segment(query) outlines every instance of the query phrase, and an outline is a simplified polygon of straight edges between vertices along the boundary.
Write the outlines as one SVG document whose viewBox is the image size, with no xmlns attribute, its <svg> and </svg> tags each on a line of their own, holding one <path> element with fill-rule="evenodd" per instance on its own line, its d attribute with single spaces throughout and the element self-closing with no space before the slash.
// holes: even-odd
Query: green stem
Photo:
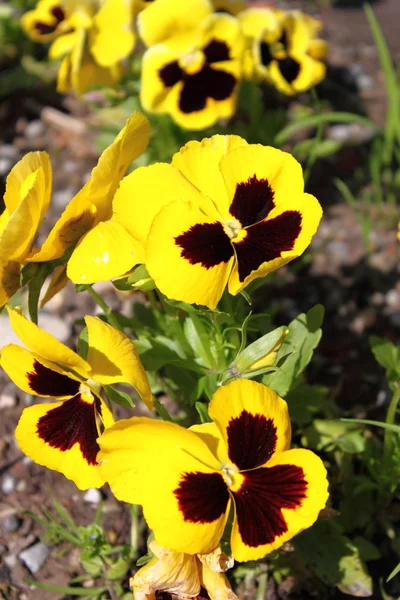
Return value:
<svg viewBox="0 0 400 600">
<path fill-rule="evenodd" d="M 131 522 L 130 537 L 130 542 L 132 550 L 133 556 L 136 558 L 138 554 L 139 543 L 140 525 L 140 510 L 138 505 L 130 505 Z"/>
<path fill-rule="evenodd" d="M 99 294 L 94 290 L 92 286 L 88 285 L 87 284 L 86 289 L 96 303 L 103 311 L 109 323 L 119 330 L 122 330 L 122 328 L 116 317 L 113 313 L 111 309 Z"/>
<path fill-rule="evenodd" d="M 386 423 L 390 425 L 395 424 L 396 413 L 398 405 L 400 398 L 400 381 L 398 381 L 395 388 L 388 410 L 386 418 Z M 385 465 L 388 466 L 391 460 L 392 451 L 393 443 L 393 438 L 394 432 L 389 430 L 390 429 L 385 429 L 384 438 L 383 456 Z"/>
</svg>

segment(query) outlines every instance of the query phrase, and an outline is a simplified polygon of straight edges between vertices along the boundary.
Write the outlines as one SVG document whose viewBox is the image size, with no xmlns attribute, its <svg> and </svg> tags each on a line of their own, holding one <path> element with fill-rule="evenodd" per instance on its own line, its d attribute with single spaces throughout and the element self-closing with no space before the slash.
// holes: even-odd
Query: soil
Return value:
<svg viewBox="0 0 400 600">
<path fill-rule="evenodd" d="M 308 254 L 310 261 L 300 268 L 284 272 L 265 288 L 263 300 L 279 304 L 278 319 L 283 323 L 317 303 L 324 304 L 326 311 L 323 338 L 309 372 L 309 382 L 318 382 L 337 390 L 338 402 L 345 408 L 352 407 L 354 415 L 372 419 L 389 398 L 382 371 L 375 363 L 368 346 L 368 335 L 375 334 L 397 340 L 400 333 L 400 294 L 399 255 L 395 224 L 397 216 L 388 211 L 374 215 L 371 237 L 371 252 L 366 252 L 360 224 L 354 212 L 338 198 L 328 180 L 338 173 L 350 174 L 358 158 L 357 149 L 350 148 L 316 169 L 309 186 L 325 206 L 324 219 Z M 23 511 L 30 511 L 39 515 L 44 508 L 51 509 L 50 488 L 78 525 L 86 525 L 93 521 L 97 505 L 83 501 L 84 494 L 61 475 L 37 465 L 22 455 L 15 442 L 13 433 L 21 411 L 32 399 L 7 382 L 0 372 L 0 487 L 3 491 L 0 497 L 0 597 L 12 600 L 66 600 L 68 596 L 34 588 L 25 580 L 36 579 L 42 582 L 66 586 L 72 577 L 81 574 L 78 554 L 74 551 L 59 556 L 59 547 L 53 548 L 40 570 L 32 574 L 19 559 L 20 552 L 43 538 L 44 528 Z M 54 175 L 55 206 L 50 221 L 84 183 L 96 161 L 90 112 L 82 104 L 72 98 L 62 99 L 50 89 L 43 93 L 27 93 L 17 99 L 12 98 L 0 103 L 0 165 L 4 145 L 14 148 L 11 166 L 27 151 L 44 149 L 50 153 Z M 348 74 L 354 64 L 360 65 L 365 85 L 356 95 L 364 104 L 367 114 L 381 125 L 384 121 L 386 102 L 382 74 L 362 8 L 341 9 L 330 7 L 319 9 L 318 15 L 325 25 L 326 36 L 330 44 L 330 63 L 333 69 L 345 69 Z M 73 294 L 67 289 L 49 304 L 47 311 L 68 326 L 70 340 L 74 334 L 74 319 L 95 312 L 95 307 L 86 296 Z M 106 486 L 101 492 L 104 502 L 102 523 L 110 541 L 120 544 L 128 541 L 130 516 L 127 507 L 116 502 Z M 400 21 L 400 4 L 398 0 L 383 0 L 373 5 L 394 58 L 400 56 L 398 25 Z M 305 589 L 301 595 L 290 593 L 290 581 L 285 587 L 268 584 L 266 599 L 310 597 Z M 5 524 L 11 515 L 18 515 L 20 521 L 16 532 L 7 532 Z M 122 301 L 112 288 L 105 286 L 110 302 L 116 305 Z M 5 493 L 5 481 L 13 481 L 9 493 Z M 288 2 L 292 6 L 300 7 L 301 2 Z M 4 183 L 7 172 L 0 172 Z"/>
</svg>

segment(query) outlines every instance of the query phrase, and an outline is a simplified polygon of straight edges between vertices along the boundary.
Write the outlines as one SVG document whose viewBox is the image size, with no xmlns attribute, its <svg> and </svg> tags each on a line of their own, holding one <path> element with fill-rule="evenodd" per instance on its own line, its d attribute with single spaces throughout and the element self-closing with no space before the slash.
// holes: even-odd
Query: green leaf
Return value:
<svg viewBox="0 0 400 600">
<path fill-rule="evenodd" d="M 273 389 L 281 396 L 285 397 L 287 393 L 301 383 L 301 374 L 309 363 L 312 357 L 313 353 L 321 338 L 322 333 L 321 329 L 324 313 L 324 308 L 320 305 L 316 305 L 306 313 L 301 314 L 288 325 L 289 332 L 284 341 L 278 354 L 278 364 L 281 368 L 272 373 L 264 375 L 262 382 Z M 282 366 L 280 365 L 279 359 L 289 354 Z"/>
<path fill-rule="evenodd" d="M 388 380 L 391 381 L 395 380 L 400 374 L 400 349 L 395 346 L 391 341 L 386 338 L 381 338 L 377 336 L 370 336 L 369 341 L 371 349 L 378 363 L 385 368 Z"/>
<path fill-rule="evenodd" d="M 274 144 L 279 147 L 299 131 L 306 128 L 315 128 L 321 125 L 333 123 L 357 123 L 371 128 L 377 131 L 378 127 L 377 124 L 365 117 L 356 114 L 344 112 L 323 112 L 306 117 L 296 122 L 290 124 L 279 132 L 275 139 Z"/>
<path fill-rule="evenodd" d="M 210 336 L 205 327 L 201 319 L 196 315 L 193 314 L 188 316 L 184 324 L 184 333 L 193 351 L 195 356 L 201 359 L 201 364 L 208 368 L 212 368 L 215 367 L 215 359 L 211 350 L 210 341 Z"/>
<path fill-rule="evenodd" d="M 372 593 L 372 580 L 361 558 L 357 547 L 345 536 L 341 533 L 337 525 L 330 521 L 319 521 L 311 528 L 303 532 L 294 539 L 294 543 L 297 553 L 307 566 L 314 570 L 317 575 L 329 586 L 335 586 L 347 595 L 358 597 L 370 597 Z"/>
<path fill-rule="evenodd" d="M 93 597 L 101 594 L 107 591 L 107 587 L 95 588 L 84 588 L 66 587 L 47 584 L 32 580 L 25 580 L 26 583 L 45 590 L 53 592 L 61 593 L 65 595 L 78 596 L 82 596 Z"/>
<path fill-rule="evenodd" d="M 400 426 L 394 424 L 390 424 L 383 422 L 366 419 L 353 419 L 343 418 L 339 420 L 345 423 L 362 424 L 376 426 L 400 434 Z"/>
<path fill-rule="evenodd" d="M 128 561 L 121 557 L 119 557 L 115 562 L 108 570 L 106 573 L 106 577 L 111 580 L 121 579 L 125 576 L 129 569 L 129 565 Z"/>
<path fill-rule="evenodd" d="M 362 453 L 365 449 L 366 439 L 363 433 L 355 423 L 350 424 L 341 422 L 343 420 L 315 419 L 312 424 L 306 430 L 304 434 L 303 445 L 318 450 L 322 450 L 328 447 L 339 448 L 345 453 L 354 454 Z"/>
<path fill-rule="evenodd" d="M 289 412 L 291 420 L 300 426 L 306 425 L 312 422 L 316 414 L 327 411 L 328 405 L 328 397 L 329 389 L 323 386 L 310 385 L 302 383 L 298 386 L 289 392 L 285 398 L 289 408 Z"/>
<path fill-rule="evenodd" d="M 105 385 L 104 388 L 106 394 L 108 398 L 117 404 L 123 407 L 128 408 L 134 408 L 135 405 L 130 395 L 122 391 L 118 390 L 113 387 L 109 385 Z"/>
<path fill-rule="evenodd" d="M 60 503 L 54 496 L 50 490 L 49 492 L 51 497 L 52 503 L 55 509 L 60 517 L 64 522 L 72 531 L 75 534 L 80 538 L 79 532 L 79 528 L 77 527 L 69 514 Z"/>
<path fill-rule="evenodd" d="M 388 577 L 386 581 L 387 582 L 388 582 L 396 576 L 400 571 L 400 562 L 393 570 Z"/>
<path fill-rule="evenodd" d="M 84 327 L 80 334 L 78 338 L 77 346 L 78 350 L 78 354 L 83 358 L 85 359 L 87 358 L 88 350 L 88 331 L 87 327 Z"/>
<path fill-rule="evenodd" d="M 201 423 L 205 423 L 212 422 L 212 421 L 208 414 L 208 409 L 207 404 L 199 401 L 195 403 L 195 407 L 200 417 Z"/>
</svg>

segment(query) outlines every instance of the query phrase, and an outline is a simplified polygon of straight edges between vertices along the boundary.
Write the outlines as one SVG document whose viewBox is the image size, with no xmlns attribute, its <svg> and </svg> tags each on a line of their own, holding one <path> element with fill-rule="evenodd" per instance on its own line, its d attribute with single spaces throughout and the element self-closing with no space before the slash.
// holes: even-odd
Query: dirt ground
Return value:
<svg viewBox="0 0 400 600">
<path fill-rule="evenodd" d="M 371 237 L 373 252 L 366 253 L 360 225 L 351 209 L 328 191 L 324 177 L 331 167 L 334 172 L 351 173 L 353 150 L 346 149 L 337 156 L 333 165 L 328 162 L 322 175 L 316 175 L 311 182 L 314 193 L 324 202 L 325 216 L 309 253 L 311 261 L 296 272 L 287 271 L 265 288 L 263 300 L 276 303 L 280 306 L 278 317 L 283 323 L 320 302 L 327 308 L 323 339 L 317 351 L 317 357 L 309 372 L 309 379 L 339 390 L 339 402 L 343 407 L 356 406 L 358 417 L 373 418 L 381 405 L 387 401 L 387 392 L 381 371 L 375 364 L 368 347 L 367 336 L 372 333 L 398 340 L 400 332 L 400 294 L 399 257 L 394 214 L 377 215 Z M 66 506 L 77 523 L 83 525 L 93 522 L 99 498 L 84 499 L 85 495 L 61 475 L 41 467 L 22 455 L 12 435 L 21 411 L 33 399 L 18 390 L 0 373 L 0 597 L 9 600 L 60 600 L 68 596 L 33 588 L 24 580 L 29 579 L 65 586 L 73 576 L 81 574 L 77 552 L 68 552 L 60 558 L 57 549 L 46 543 L 46 559 L 37 571 L 31 572 L 20 557 L 22 551 L 33 546 L 43 538 L 43 528 L 23 512 L 28 510 L 40 515 L 41 509 L 52 506 L 48 490 L 52 490 L 60 502 Z M 0 103 L 0 173 L 4 182 L 7 172 L 24 152 L 43 148 L 50 153 L 54 174 L 54 218 L 87 178 L 96 160 L 92 132 L 89 127 L 90 116 L 85 108 L 72 98 L 67 99 L 68 116 L 60 112 L 61 101 L 50 90 L 47 97 L 32 95 L 19 100 Z M 319 12 L 330 46 L 330 65 L 354 70 L 363 77 L 360 94 L 369 115 L 381 125 L 384 121 L 385 93 L 376 53 L 362 9 L 323 8 Z M 73 320 L 79 316 L 97 311 L 91 301 L 83 295 L 77 296 L 67 289 L 50 303 L 44 313 L 53 332 L 66 342 L 73 338 Z M 126 506 L 117 503 L 106 488 L 101 490 L 104 507 L 102 523 L 112 543 L 127 542 L 129 531 L 129 514 Z M 393 56 L 400 57 L 400 0 L 383 0 L 374 5 Z M 0 333 L 2 345 L 10 334 L 4 318 L 0 316 Z M 109 285 L 104 287 L 111 303 L 118 304 L 120 299 Z M 275 590 L 269 596 L 270 600 L 292 597 Z"/>
</svg>

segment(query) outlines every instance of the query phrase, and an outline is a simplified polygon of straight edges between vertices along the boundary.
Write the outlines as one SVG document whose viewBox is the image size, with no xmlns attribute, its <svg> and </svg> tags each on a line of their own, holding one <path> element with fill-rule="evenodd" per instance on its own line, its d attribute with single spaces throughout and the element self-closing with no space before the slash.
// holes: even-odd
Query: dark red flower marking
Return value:
<svg viewBox="0 0 400 600">
<path fill-rule="evenodd" d="M 231 96 L 235 88 L 237 82 L 235 77 L 230 73 L 220 70 L 216 70 L 205 63 L 201 71 L 192 75 L 186 74 L 183 79 L 184 83 L 181 91 L 179 107 L 183 113 L 188 114 L 199 111 L 204 109 L 208 98 L 218 101 L 223 101 Z"/>
<path fill-rule="evenodd" d="M 197 224 L 193 226 L 188 230 L 175 238 L 175 243 L 182 248 L 181 256 L 187 260 L 192 264 L 199 264 L 208 269 L 213 267 L 219 264 L 228 262 L 234 253 L 229 237 L 225 232 L 221 223 L 217 222 L 213 223 Z"/>
<path fill-rule="evenodd" d="M 178 487 L 174 492 L 179 504 L 179 508 L 183 515 L 185 521 L 196 523 L 210 523 L 215 521 L 225 513 L 229 499 L 229 495 L 227 487 L 222 476 L 218 473 L 213 473 L 192 472 L 184 474 Z"/>
<path fill-rule="evenodd" d="M 282 509 L 290 509 L 294 510 L 300 507 L 307 491 L 307 483 L 303 469 L 295 465 L 277 465 L 270 468 L 260 468 L 243 474 L 244 480 L 241 489 L 232 493 L 235 501 L 239 532 L 246 546 L 255 547 L 271 543 L 278 537 L 284 534 L 288 529 L 287 524 L 282 514 Z"/>
<path fill-rule="evenodd" d="M 258 179 L 256 175 L 253 175 L 245 182 L 237 184 L 234 197 L 230 207 L 230 212 L 241 224 L 244 227 L 255 224 L 265 218 L 275 206 L 274 201 L 274 193 L 267 179 Z"/>
<path fill-rule="evenodd" d="M 279 68 L 281 73 L 288 83 L 292 83 L 298 76 L 300 72 L 301 68 L 300 64 L 294 59 L 289 56 L 285 58 L 278 61 Z"/>
<path fill-rule="evenodd" d="M 203 52 L 206 58 L 206 62 L 211 63 L 220 62 L 230 60 L 230 51 L 228 46 L 225 42 L 218 40 L 212 40 L 204 49 L 203 47 Z"/>
<path fill-rule="evenodd" d="M 45 35 L 53 33 L 57 28 L 60 23 L 64 20 L 66 16 L 64 10 L 59 6 L 55 6 L 50 12 L 54 18 L 54 22 L 50 24 L 51 23 L 45 23 L 39 21 L 35 22 L 34 27 L 40 34 Z"/>
<path fill-rule="evenodd" d="M 301 231 L 302 216 L 298 211 L 288 210 L 272 219 L 260 222 L 247 228 L 247 237 L 239 242 L 234 243 L 238 262 L 239 281 L 243 282 L 250 273 L 258 268 L 262 263 L 270 261 L 280 257 L 283 251 L 291 251 Z"/>
<path fill-rule="evenodd" d="M 184 74 L 183 70 L 182 70 L 177 61 L 175 61 L 170 63 L 165 66 L 159 71 L 159 75 L 165 87 L 169 88 L 172 87 L 181 80 Z"/>
<path fill-rule="evenodd" d="M 271 457 L 276 449 L 277 437 L 277 429 L 274 424 L 272 419 L 267 418 L 263 415 L 255 415 L 243 410 L 239 416 L 231 419 L 227 428 L 228 454 L 231 461 L 241 470 L 253 469 L 266 463 Z"/>
<path fill-rule="evenodd" d="M 274 58 L 270 50 L 270 45 L 265 42 L 261 42 L 260 46 L 261 62 L 264 66 L 269 66 L 269 65 L 274 59 Z"/>
<path fill-rule="evenodd" d="M 180 66 L 177 60 L 166 65 L 159 70 L 159 75 L 165 87 L 170 88 L 182 80 L 183 84 L 181 91 L 179 102 L 179 108 L 183 113 L 188 114 L 203 110 L 207 102 L 207 98 L 211 98 L 217 101 L 225 100 L 231 96 L 235 88 L 237 81 L 233 75 L 225 71 L 212 68 L 211 64 L 219 62 L 230 60 L 230 52 L 229 48 L 225 42 L 218 40 L 212 40 L 202 49 L 205 56 L 205 62 L 201 70 L 194 74 L 186 73 Z"/>
<path fill-rule="evenodd" d="M 58 407 L 54 408 L 40 418 L 37 425 L 37 433 L 39 437 L 53 448 L 57 448 L 62 451 L 68 451 L 78 442 L 82 455 L 89 465 L 93 465 L 97 464 L 96 457 L 100 449 L 96 440 L 99 435 L 96 424 L 95 407 L 94 403 L 90 404 L 81 399 L 80 395 L 76 395 L 75 397 L 65 401 Z"/>
<path fill-rule="evenodd" d="M 79 392 L 80 383 L 77 381 L 65 375 L 56 372 L 44 366 L 36 360 L 33 362 L 33 371 L 27 374 L 27 376 L 30 388 L 39 396 L 61 397 L 74 396 Z"/>
</svg>

